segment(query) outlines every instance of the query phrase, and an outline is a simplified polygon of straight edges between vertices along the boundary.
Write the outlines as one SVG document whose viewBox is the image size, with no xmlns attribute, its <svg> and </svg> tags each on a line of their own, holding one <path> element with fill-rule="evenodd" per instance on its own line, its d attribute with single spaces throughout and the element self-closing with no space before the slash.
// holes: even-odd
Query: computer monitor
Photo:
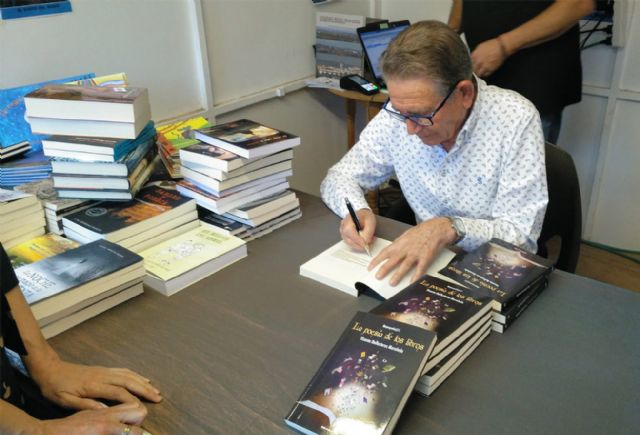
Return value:
<svg viewBox="0 0 640 435">
<path fill-rule="evenodd" d="M 410 26 L 409 20 L 400 20 L 402 21 L 379 23 L 362 27 L 357 29 L 358 35 L 362 44 L 365 57 L 374 81 L 382 88 L 386 88 L 379 62 L 381 56 L 391 42 L 397 35 Z"/>
</svg>

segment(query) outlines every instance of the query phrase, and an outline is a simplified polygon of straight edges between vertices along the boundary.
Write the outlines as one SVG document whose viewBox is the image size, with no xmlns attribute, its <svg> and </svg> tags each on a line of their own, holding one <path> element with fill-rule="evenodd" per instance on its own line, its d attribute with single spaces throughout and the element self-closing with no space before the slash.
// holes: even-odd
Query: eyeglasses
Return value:
<svg viewBox="0 0 640 435">
<path fill-rule="evenodd" d="M 459 82 L 458 81 L 451 89 L 440 103 L 431 114 L 413 114 L 405 115 L 401 113 L 388 108 L 389 102 L 390 104 L 390 99 L 387 99 L 382 108 L 383 109 L 394 118 L 403 122 L 410 120 L 416 124 L 421 126 L 425 126 L 429 127 L 434 125 L 433 119 L 436 115 L 441 109 L 452 94 L 455 90 Z"/>
</svg>

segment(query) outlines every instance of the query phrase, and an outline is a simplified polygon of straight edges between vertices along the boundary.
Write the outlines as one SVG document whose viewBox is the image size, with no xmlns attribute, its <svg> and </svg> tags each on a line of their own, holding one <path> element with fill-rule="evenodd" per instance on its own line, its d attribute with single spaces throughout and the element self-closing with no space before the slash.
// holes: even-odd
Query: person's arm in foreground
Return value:
<svg viewBox="0 0 640 435">
<path fill-rule="evenodd" d="M 551 5 L 536 16 L 517 27 L 494 38 L 480 43 L 471 54 L 475 74 L 484 77 L 490 75 L 502 65 L 506 59 L 522 49 L 535 46 L 558 37 L 575 25 L 581 18 L 591 13 L 594 9 L 595 4 L 594 0 L 556 0 Z M 456 30 L 464 32 L 464 29 L 460 29 L 462 14 L 462 0 L 454 0 L 449 20 L 449 25 Z"/>
<path fill-rule="evenodd" d="M 65 408 L 87 410 L 63 419 L 41 421 L 34 419 L 12 405 L 0 399 L 0 404 L 3 417 L 0 426 L 0 433 L 26 431 L 36 433 L 110 433 L 121 434 L 126 424 L 139 425 L 146 415 L 146 409 L 136 396 L 158 403 L 162 398 L 158 390 L 152 386 L 149 380 L 127 369 L 111 368 L 78 365 L 62 361 L 44 338 L 30 309 L 20 289 L 16 287 L 6 294 L 10 309 L 19 331 L 27 353 L 23 360 L 31 376 L 47 399 Z M 95 398 L 123 402 L 123 404 L 109 408 Z M 132 428 L 130 433 L 139 434 L 143 431 L 138 428 Z"/>
</svg>

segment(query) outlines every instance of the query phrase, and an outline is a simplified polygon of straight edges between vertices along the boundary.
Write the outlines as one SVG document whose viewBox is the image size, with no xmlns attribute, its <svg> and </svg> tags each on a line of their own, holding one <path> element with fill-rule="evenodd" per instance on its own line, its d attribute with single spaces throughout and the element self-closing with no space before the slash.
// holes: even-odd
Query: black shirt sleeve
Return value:
<svg viewBox="0 0 640 435">
<path fill-rule="evenodd" d="M 0 336 L 3 340 L 5 346 L 22 355 L 26 355 L 26 351 L 18 331 L 17 326 L 11 315 L 8 303 L 5 294 L 18 286 L 18 280 L 12 267 L 8 257 L 2 245 L 0 243 Z"/>
</svg>

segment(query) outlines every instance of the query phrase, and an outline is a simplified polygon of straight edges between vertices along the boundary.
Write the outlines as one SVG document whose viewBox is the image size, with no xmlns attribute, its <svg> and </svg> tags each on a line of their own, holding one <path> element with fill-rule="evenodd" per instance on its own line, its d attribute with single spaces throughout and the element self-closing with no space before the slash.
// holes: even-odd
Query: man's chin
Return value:
<svg viewBox="0 0 640 435">
<path fill-rule="evenodd" d="M 436 137 L 424 137 L 420 136 L 421 141 L 426 145 L 431 146 L 435 146 L 440 144 L 440 140 L 439 142 Z"/>
</svg>

